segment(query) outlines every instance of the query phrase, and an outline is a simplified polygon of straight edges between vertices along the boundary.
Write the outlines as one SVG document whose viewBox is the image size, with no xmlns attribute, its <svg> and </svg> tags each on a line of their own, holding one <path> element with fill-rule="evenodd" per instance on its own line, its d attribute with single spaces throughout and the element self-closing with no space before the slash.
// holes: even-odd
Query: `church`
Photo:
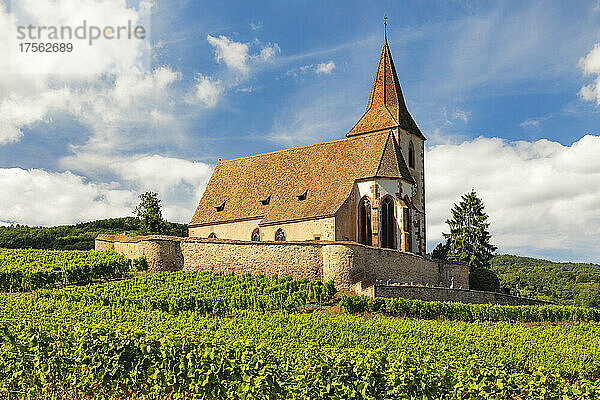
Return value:
<svg viewBox="0 0 600 400">
<path fill-rule="evenodd" d="M 424 136 L 408 111 L 386 37 L 365 113 L 343 138 L 335 140 L 227 160 L 219 160 L 189 225 L 189 236 L 195 238 L 231 239 L 241 241 L 320 241 L 355 242 L 370 246 L 393 249 L 424 255 L 426 251 L 426 226 L 424 170 Z"/>
</svg>

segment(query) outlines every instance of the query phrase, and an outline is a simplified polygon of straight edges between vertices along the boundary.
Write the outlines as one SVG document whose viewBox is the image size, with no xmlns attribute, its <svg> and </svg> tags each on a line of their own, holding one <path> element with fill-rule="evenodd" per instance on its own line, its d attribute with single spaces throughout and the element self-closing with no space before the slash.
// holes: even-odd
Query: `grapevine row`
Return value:
<svg viewBox="0 0 600 400">
<path fill-rule="evenodd" d="M 128 270 L 130 262 L 124 257 L 112 251 L 45 250 L 29 249 L 0 249 L 0 291 L 24 291 L 42 288 L 53 287 L 58 284 L 68 284 L 86 282 L 102 278 L 120 276 Z"/>
<path fill-rule="evenodd" d="M 471 322 L 478 321 L 544 322 L 577 321 L 592 322 L 600 322 L 600 309 L 569 306 L 547 305 L 523 306 L 511 306 L 488 304 L 471 304 L 444 302 L 430 302 L 418 300 L 399 298 L 372 298 L 364 296 L 351 296 L 343 295 L 340 302 L 340 307 L 346 312 L 351 314 L 372 313 L 384 313 L 407 317 L 430 319 L 440 319 L 458 320 Z"/>
</svg>

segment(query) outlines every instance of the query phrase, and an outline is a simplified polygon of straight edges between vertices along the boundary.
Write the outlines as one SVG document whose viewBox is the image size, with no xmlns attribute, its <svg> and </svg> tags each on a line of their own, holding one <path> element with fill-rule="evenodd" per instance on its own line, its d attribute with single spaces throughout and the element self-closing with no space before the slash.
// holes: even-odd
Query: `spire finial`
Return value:
<svg viewBox="0 0 600 400">
<path fill-rule="evenodd" d="M 387 15 L 384 15 L 384 40 L 387 44 L 387 19 L 388 19 Z"/>
</svg>

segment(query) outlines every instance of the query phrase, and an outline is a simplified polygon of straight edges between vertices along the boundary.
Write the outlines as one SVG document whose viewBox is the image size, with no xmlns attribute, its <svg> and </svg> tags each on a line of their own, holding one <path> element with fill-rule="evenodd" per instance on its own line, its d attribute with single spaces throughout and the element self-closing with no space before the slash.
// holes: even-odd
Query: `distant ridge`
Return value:
<svg viewBox="0 0 600 400">
<path fill-rule="evenodd" d="M 553 262 L 547 260 L 511 255 L 497 255 L 492 261 L 491 269 L 499 276 L 501 287 L 507 289 L 514 295 L 517 284 L 521 296 L 539 299 L 565 305 L 573 305 L 591 307 L 600 307 L 600 265 L 591 263 Z"/>
<path fill-rule="evenodd" d="M 0 248 L 27 248 L 73 250 L 87 250 L 94 249 L 94 240 L 97 235 L 103 233 L 124 233 L 134 235 L 138 234 L 140 229 L 140 220 L 134 217 L 104 219 L 71 225 L 63 225 L 51 227 L 32 227 L 25 225 L 13 225 L 0 227 Z M 168 222 L 166 234 L 173 236 L 187 236 L 187 225 Z"/>
</svg>

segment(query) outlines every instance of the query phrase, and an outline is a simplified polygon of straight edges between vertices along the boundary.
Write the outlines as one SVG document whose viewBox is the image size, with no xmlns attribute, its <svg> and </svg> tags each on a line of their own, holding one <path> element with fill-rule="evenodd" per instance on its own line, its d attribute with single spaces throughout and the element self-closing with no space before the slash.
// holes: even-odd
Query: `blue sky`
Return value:
<svg viewBox="0 0 600 400">
<path fill-rule="evenodd" d="M 388 15 L 388 40 L 409 110 L 427 138 L 427 196 L 429 249 L 439 242 L 449 210 L 460 195 L 474 187 L 483 198 L 490 216 L 492 233 L 501 251 L 561 260 L 600 261 L 600 227 L 600 163 L 595 160 L 600 147 L 600 49 L 600 5 L 597 1 L 545 2 L 386 1 L 380 2 L 243 2 L 76 0 L 17 0 L 5 4 L 0 14 L 0 50 L 14 59 L 1 61 L 0 86 L 0 223 L 51 225 L 130 214 L 141 191 L 159 191 L 168 219 L 187 223 L 217 160 L 343 137 L 364 111 L 383 42 L 383 15 Z M 69 60 L 53 64 L 40 54 L 15 63 L 11 13 L 40 24 L 75 24 L 84 18 L 107 24 L 133 17 L 144 23 L 150 33 L 145 41 L 93 46 Z"/>
</svg>

